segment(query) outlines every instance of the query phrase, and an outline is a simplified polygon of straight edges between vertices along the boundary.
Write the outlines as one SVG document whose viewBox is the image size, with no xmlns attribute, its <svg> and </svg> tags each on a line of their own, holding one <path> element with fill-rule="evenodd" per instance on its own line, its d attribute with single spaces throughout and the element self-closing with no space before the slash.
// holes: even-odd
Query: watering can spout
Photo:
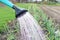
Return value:
<svg viewBox="0 0 60 40">
<path fill-rule="evenodd" d="M 27 13 L 27 10 L 16 7 L 15 5 L 8 0 L 0 0 L 0 2 L 1 2 L 6 5 L 14 9 L 16 13 L 16 17 L 18 17 L 25 13 L 26 11 Z"/>
</svg>

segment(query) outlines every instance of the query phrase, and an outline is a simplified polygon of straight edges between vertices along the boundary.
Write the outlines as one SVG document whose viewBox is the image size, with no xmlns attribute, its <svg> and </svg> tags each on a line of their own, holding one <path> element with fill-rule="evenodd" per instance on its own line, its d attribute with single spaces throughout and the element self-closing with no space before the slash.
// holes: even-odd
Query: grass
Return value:
<svg viewBox="0 0 60 40">
<path fill-rule="evenodd" d="M 10 30 L 8 26 L 7 25 L 9 21 L 10 23 L 10 21 L 15 19 L 15 12 L 10 8 L 6 6 L 7 7 L 0 7 L 0 33 L 1 35 L 5 33 L 8 33 Z M 7 40 L 10 40 L 8 39 L 12 40 L 13 37 L 14 39 L 13 34 L 10 33 L 12 32 L 10 32 L 7 38 Z"/>
<path fill-rule="evenodd" d="M 0 7 L 0 29 L 1 29 L 5 28 L 4 27 L 7 23 L 15 18 L 15 16 L 14 12 L 11 8 L 7 7 Z M 1 31 L 2 30 L 0 30 L 0 31 Z"/>
</svg>

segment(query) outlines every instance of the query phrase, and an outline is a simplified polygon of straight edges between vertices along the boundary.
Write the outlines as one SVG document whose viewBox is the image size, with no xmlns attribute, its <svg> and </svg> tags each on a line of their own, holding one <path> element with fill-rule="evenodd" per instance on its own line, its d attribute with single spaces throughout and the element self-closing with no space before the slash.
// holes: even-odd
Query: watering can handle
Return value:
<svg viewBox="0 0 60 40">
<path fill-rule="evenodd" d="M 12 3 L 8 0 L 0 0 L 0 2 L 10 7 L 13 7 L 15 5 Z"/>
</svg>

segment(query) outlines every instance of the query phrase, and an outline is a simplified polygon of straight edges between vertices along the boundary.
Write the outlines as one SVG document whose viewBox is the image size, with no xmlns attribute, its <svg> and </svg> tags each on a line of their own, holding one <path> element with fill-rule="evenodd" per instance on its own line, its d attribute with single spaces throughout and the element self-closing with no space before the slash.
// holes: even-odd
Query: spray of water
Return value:
<svg viewBox="0 0 60 40">
<path fill-rule="evenodd" d="M 46 39 L 41 27 L 39 26 L 37 22 L 29 12 L 25 12 L 27 13 L 21 17 L 17 18 L 18 21 L 20 26 L 20 32 L 21 34 L 20 37 L 21 35 L 20 40 L 46 40 Z"/>
</svg>

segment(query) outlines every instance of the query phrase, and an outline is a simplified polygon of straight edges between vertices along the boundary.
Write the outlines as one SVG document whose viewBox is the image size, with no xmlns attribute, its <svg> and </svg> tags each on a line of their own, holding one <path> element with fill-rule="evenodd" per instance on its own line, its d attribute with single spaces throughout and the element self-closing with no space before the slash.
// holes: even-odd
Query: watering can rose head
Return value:
<svg viewBox="0 0 60 40">
<path fill-rule="evenodd" d="M 16 18 L 21 16 L 27 12 L 29 11 L 22 8 L 18 8 L 17 6 L 13 6 L 14 11 L 15 9 L 16 14 Z"/>
</svg>

